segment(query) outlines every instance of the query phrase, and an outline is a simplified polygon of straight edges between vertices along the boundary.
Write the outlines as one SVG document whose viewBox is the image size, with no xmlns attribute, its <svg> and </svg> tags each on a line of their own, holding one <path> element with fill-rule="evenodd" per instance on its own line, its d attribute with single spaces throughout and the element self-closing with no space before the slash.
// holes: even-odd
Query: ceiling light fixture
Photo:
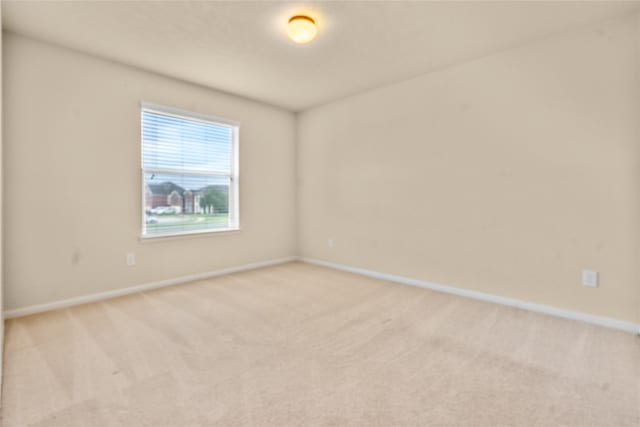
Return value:
<svg viewBox="0 0 640 427">
<path fill-rule="evenodd" d="M 310 42 L 317 35 L 317 28 L 314 20 L 308 16 L 302 15 L 297 15 L 289 18 L 287 31 L 289 36 L 294 42 L 302 44 Z"/>
</svg>

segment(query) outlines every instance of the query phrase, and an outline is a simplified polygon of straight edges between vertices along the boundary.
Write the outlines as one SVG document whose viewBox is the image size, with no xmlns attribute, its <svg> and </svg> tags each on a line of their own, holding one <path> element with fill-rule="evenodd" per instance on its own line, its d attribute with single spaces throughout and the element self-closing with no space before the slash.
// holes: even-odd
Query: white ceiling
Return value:
<svg viewBox="0 0 640 427">
<path fill-rule="evenodd" d="M 298 111 L 375 87 L 397 81 L 514 46 L 570 28 L 632 12 L 638 6 L 638 2 L 477 2 L 325 2 L 303 3 L 277 2 L 148 2 L 24 2 L 2 1 L 3 26 L 9 30 L 182 79 Z M 306 45 L 297 45 L 286 38 L 285 25 L 290 15 L 306 11 L 318 20 L 319 32 L 317 39 Z"/>
</svg>

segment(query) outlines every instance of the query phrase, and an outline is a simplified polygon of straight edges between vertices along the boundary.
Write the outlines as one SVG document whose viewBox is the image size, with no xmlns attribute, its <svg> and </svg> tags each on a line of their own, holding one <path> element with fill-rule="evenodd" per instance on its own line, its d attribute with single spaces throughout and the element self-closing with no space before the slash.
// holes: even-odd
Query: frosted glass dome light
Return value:
<svg viewBox="0 0 640 427">
<path fill-rule="evenodd" d="M 289 36 L 294 42 L 302 44 L 307 43 L 314 39 L 317 33 L 317 28 L 314 20 L 308 16 L 302 15 L 296 15 L 289 19 L 288 23 L 287 32 Z"/>
</svg>

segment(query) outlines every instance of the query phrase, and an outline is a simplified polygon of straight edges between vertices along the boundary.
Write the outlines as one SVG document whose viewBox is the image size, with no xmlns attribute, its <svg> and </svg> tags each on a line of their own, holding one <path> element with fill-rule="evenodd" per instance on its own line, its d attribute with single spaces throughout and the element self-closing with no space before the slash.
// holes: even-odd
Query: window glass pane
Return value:
<svg viewBox="0 0 640 427">
<path fill-rule="evenodd" d="M 224 125 L 203 122 L 198 120 L 178 117 L 143 110 L 142 125 L 143 168 L 147 169 L 176 170 L 200 172 L 212 172 L 229 174 L 231 170 L 232 128 Z"/>
<path fill-rule="evenodd" d="M 164 174 L 144 173 L 144 198 L 145 202 L 144 225 L 144 235 L 171 234 L 227 228 L 231 226 L 229 218 L 229 199 L 230 181 L 229 177 L 215 177 L 184 174 Z"/>
</svg>

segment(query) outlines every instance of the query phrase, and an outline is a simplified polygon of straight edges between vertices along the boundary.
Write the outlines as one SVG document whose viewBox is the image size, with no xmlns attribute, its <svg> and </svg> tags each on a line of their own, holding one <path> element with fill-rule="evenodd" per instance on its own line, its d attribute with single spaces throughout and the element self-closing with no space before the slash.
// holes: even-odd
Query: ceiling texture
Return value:
<svg viewBox="0 0 640 427">
<path fill-rule="evenodd" d="M 599 2 L 478 2 L 410 2 L 394 1 L 372 2 L 198 2 L 178 1 L 34 2 L 2 1 L 3 26 L 7 30 L 162 74 L 261 101 L 294 111 L 300 111 L 353 94 L 487 55 L 576 27 L 601 21 L 638 10 L 638 2 L 603 1 Z M 286 37 L 286 23 L 289 17 L 299 13 L 308 13 L 318 21 L 318 37 L 308 45 L 297 45 Z"/>
</svg>

